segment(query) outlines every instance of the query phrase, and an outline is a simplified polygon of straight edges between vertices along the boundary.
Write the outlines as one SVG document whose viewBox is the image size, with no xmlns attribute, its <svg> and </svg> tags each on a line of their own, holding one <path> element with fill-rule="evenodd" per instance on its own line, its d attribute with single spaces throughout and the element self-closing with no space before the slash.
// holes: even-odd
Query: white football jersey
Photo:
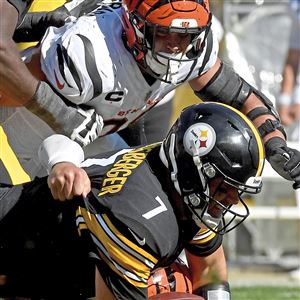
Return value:
<svg viewBox="0 0 300 300">
<path fill-rule="evenodd" d="M 101 135 L 105 135 L 123 129 L 136 120 L 148 110 L 160 101 L 163 97 L 176 88 L 178 84 L 170 84 L 158 80 L 152 85 L 148 84 L 133 56 L 124 44 L 123 36 L 123 28 L 120 8 L 110 10 L 106 8 L 98 10 L 94 15 L 81 17 L 73 23 L 69 23 L 60 28 L 50 27 L 47 32 L 41 44 L 41 65 L 44 73 L 52 86 L 67 99 L 76 104 L 85 104 L 94 108 L 104 118 L 104 126 Z M 209 70 L 216 62 L 218 51 L 218 43 L 215 37 L 212 37 L 210 47 L 207 41 L 201 56 L 198 59 L 195 67 L 191 73 L 193 62 L 181 62 L 177 76 L 177 82 L 182 82 L 189 74 L 188 81 Z M 206 55 L 206 51 L 211 53 Z"/>
</svg>

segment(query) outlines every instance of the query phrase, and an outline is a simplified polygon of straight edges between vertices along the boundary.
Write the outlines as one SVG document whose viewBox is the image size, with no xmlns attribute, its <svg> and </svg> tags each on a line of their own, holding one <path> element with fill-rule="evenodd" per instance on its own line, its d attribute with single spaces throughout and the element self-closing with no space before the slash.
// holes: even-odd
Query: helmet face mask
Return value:
<svg viewBox="0 0 300 300">
<path fill-rule="evenodd" d="M 194 105 L 183 111 L 181 115 L 170 131 L 161 148 L 160 157 L 163 163 L 169 168 L 174 186 L 192 214 L 193 219 L 200 228 L 206 227 L 219 234 L 223 234 L 231 230 L 246 219 L 249 213 L 246 203 L 241 198 L 242 193 L 256 193 L 260 192 L 262 185 L 261 175 L 264 162 L 264 152 L 262 142 L 257 131 L 253 125 L 243 114 L 231 107 L 218 103 L 205 103 L 198 105 Z"/>
<path fill-rule="evenodd" d="M 202 229 L 208 229 L 218 234 L 223 234 L 227 233 L 235 228 L 246 219 L 249 215 L 249 210 L 245 202 L 241 197 L 243 192 L 238 191 L 236 196 L 238 200 L 239 205 L 236 207 L 232 204 L 225 205 L 222 201 L 219 201 L 217 195 L 221 186 L 223 186 L 222 191 L 226 185 L 230 188 L 233 188 L 227 184 L 224 178 L 218 177 L 222 179 L 217 185 L 214 192 L 210 196 L 211 188 L 208 193 L 201 192 L 196 194 L 194 193 L 184 196 L 184 201 L 187 205 L 192 214 L 192 217 L 196 224 Z M 224 193 L 224 191 L 220 193 Z"/>
<path fill-rule="evenodd" d="M 135 57 L 141 68 L 155 78 L 168 83 L 180 83 L 184 81 L 188 78 L 189 74 L 182 80 L 178 82 L 177 77 L 178 70 L 182 63 L 190 62 L 193 70 L 193 62 L 198 59 L 201 54 L 205 44 L 205 40 L 210 29 L 211 19 L 207 1 L 195 0 L 186 1 L 182 0 L 177 1 L 169 0 L 166 2 L 159 0 L 155 3 L 146 0 L 138 3 L 126 0 L 128 11 L 129 20 L 135 32 L 136 37 L 136 41 L 132 48 Z M 179 52 L 165 51 L 156 51 L 160 33 L 167 35 L 176 34 L 184 40 L 187 36 L 189 41 L 184 47 L 178 46 Z M 167 40 L 163 38 L 164 43 Z M 168 15 L 175 15 L 171 17 Z"/>
</svg>

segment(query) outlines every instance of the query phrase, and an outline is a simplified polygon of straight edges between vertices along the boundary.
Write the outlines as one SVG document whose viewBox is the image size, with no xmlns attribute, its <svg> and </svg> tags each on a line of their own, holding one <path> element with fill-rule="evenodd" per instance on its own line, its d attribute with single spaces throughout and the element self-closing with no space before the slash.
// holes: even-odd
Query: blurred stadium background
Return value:
<svg viewBox="0 0 300 300">
<path fill-rule="evenodd" d="M 300 300 L 300 274 L 297 274 L 297 270 L 300 266 L 300 192 L 296 195 L 292 188 L 291 183 L 280 178 L 267 164 L 264 174 L 264 185 L 262 193 L 258 196 L 247 199 L 252 214 L 242 226 L 225 236 L 224 243 L 229 265 L 230 282 L 233 288 L 233 300 L 272 300 L 283 299 Z M 217 28 L 222 36 L 220 47 L 220 57 L 226 62 L 232 65 L 234 69 L 248 81 L 264 92 L 274 103 L 277 96 L 282 78 L 281 74 L 288 47 L 288 34 L 291 23 L 287 13 L 288 0 L 210 0 L 212 11 L 219 21 Z M 170 125 L 175 120 L 181 110 L 188 105 L 200 102 L 187 84 L 177 89 L 173 103 L 173 111 Z M 34 0 L 31 11 L 51 10 L 64 3 L 64 0 L 47 1 L 43 0 Z M 292 147 L 299 149 L 299 143 L 292 143 Z M 19 49 L 27 48 L 30 44 L 22 44 Z"/>
</svg>

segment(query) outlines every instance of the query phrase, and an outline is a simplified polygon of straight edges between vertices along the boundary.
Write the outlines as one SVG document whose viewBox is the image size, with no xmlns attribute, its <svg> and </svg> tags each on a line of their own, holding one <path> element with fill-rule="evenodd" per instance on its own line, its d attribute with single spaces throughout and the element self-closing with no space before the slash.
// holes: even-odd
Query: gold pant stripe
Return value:
<svg viewBox="0 0 300 300">
<path fill-rule="evenodd" d="M 10 145 L 9 145 L 7 137 L 1 125 L 0 128 L 0 160 L 1 160 L 9 175 L 13 184 L 19 184 L 31 181 L 30 177 L 24 170 L 17 158 Z"/>
</svg>

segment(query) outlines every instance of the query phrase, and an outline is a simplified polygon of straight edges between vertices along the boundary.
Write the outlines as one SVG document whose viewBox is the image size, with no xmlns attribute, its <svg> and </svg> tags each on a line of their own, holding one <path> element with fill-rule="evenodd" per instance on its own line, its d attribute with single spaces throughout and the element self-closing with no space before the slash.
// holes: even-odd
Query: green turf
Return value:
<svg viewBox="0 0 300 300">
<path fill-rule="evenodd" d="M 260 287 L 254 286 L 256 287 L 246 287 L 232 288 L 232 300 L 281 300 L 285 299 L 290 300 L 300 300 L 300 287 L 268 287 L 264 286 Z"/>
</svg>

